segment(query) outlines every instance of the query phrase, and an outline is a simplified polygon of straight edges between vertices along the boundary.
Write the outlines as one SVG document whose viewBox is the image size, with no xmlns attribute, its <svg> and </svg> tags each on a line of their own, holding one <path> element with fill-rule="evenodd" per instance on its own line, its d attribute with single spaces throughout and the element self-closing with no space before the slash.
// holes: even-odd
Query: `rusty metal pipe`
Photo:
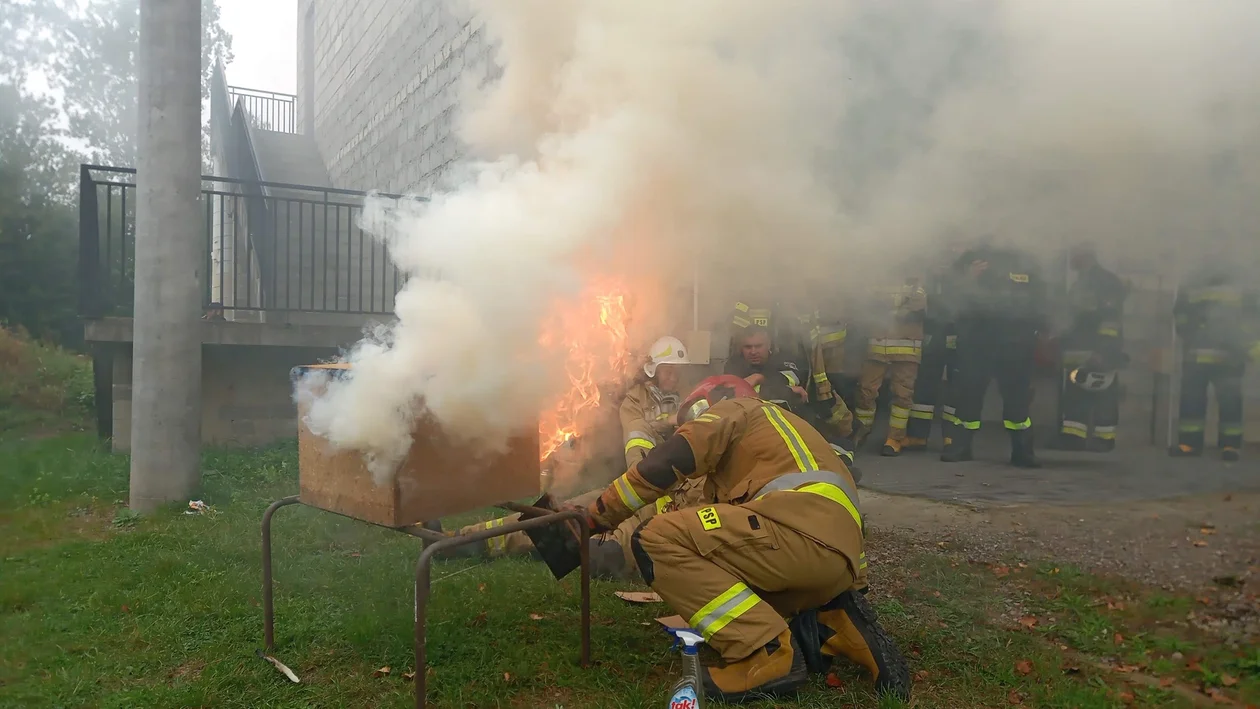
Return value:
<svg viewBox="0 0 1260 709">
<path fill-rule="evenodd" d="M 518 513 L 527 518 L 532 518 L 556 513 L 558 511 L 514 502 L 503 502 L 494 506 Z"/>
<path fill-rule="evenodd" d="M 578 511 L 546 511 L 545 515 L 463 535 L 445 538 L 425 546 L 418 559 L 415 577 L 414 631 L 415 709 L 427 709 L 427 641 L 426 632 L 427 608 L 431 590 L 431 568 L 433 557 L 445 549 L 483 541 L 490 538 L 549 525 L 574 521 L 583 528 L 583 514 Z M 589 553 L 587 540 L 590 534 L 584 531 L 581 548 L 582 592 L 581 610 L 582 644 L 582 667 L 589 666 Z"/>
<path fill-rule="evenodd" d="M 430 530 L 418 525 L 394 528 L 406 534 L 419 538 L 427 542 L 435 542 L 450 538 L 450 536 L 443 533 Z"/>
<path fill-rule="evenodd" d="M 299 497 L 295 495 L 277 500 L 270 505 L 264 513 L 261 525 L 262 547 L 264 630 L 264 648 L 267 653 L 272 653 L 274 649 L 274 620 L 272 554 L 271 543 L 271 522 L 275 511 L 282 507 L 299 503 Z"/>
</svg>

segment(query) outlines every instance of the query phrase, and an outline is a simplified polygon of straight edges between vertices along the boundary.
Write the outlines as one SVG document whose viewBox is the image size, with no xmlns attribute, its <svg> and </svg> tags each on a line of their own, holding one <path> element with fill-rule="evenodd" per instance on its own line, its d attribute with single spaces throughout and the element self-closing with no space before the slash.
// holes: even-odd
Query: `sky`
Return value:
<svg viewBox="0 0 1260 709">
<path fill-rule="evenodd" d="M 297 0 L 219 0 L 222 26 L 232 35 L 234 59 L 226 68 L 228 83 L 235 86 L 288 93 L 296 93 L 296 30 Z"/>
</svg>

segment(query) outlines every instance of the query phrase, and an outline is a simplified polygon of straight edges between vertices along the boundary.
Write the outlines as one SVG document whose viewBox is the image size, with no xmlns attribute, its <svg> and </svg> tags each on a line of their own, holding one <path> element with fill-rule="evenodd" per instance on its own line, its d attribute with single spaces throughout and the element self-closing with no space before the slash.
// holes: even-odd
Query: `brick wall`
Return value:
<svg viewBox="0 0 1260 709">
<path fill-rule="evenodd" d="M 299 55 L 305 43 L 302 18 L 313 8 L 311 52 L 299 58 L 299 90 L 302 115 L 311 112 L 316 141 L 335 187 L 403 192 L 421 188 L 440 178 L 462 151 L 453 133 L 461 76 L 486 77 L 492 70 L 488 47 L 479 23 L 462 23 L 438 0 L 364 0 L 354 3 L 325 0 L 302 0 L 299 10 Z"/>
</svg>

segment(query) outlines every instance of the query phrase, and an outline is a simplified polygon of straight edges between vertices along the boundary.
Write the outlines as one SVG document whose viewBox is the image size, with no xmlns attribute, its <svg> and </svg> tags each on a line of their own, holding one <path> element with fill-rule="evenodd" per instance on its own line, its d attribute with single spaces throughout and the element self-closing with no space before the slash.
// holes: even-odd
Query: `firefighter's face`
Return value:
<svg viewBox="0 0 1260 709">
<path fill-rule="evenodd" d="M 664 393 L 677 393 L 681 372 L 680 365 L 663 363 L 657 366 L 655 377 L 656 386 Z"/>
<path fill-rule="evenodd" d="M 768 333 L 762 332 L 755 332 L 747 335 L 741 345 L 741 354 L 747 363 L 757 365 L 762 364 L 768 360 L 770 352 L 770 339 Z"/>
</svg>

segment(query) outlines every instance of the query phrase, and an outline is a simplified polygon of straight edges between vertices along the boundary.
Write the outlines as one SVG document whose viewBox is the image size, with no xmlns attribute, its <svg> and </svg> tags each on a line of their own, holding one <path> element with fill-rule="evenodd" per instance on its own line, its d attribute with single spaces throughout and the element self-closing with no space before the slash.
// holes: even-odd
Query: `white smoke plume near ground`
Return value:
<svg viewBox="0 0 1260 709">
<path fill-rule="evenodd" d="M 595 282 L 620 282 L 639 302 L 640 345 L 656 337 L 652 325 L 669 319 L 664 294 L 692 274 L 695 254 L 704 254 L 705 269 L 746 283 L 784 272 L 799 280 L 810 263 L 822 264 L 843 223 L 835 193 L 817 178 L 819 156 L 834 148 L 841 116 L 839 85 L 843 71 L 835 45 L 845 7 L 834 0 L 710 0 L 625 2 L 606 0 L 470 0 L 466 6 L 498 44 L 503 77 L 466 103 L 462 135 L 474 160 L 465 182 L 432 196 L 428 204 L 371 204 L 364 224 L 387 241 L 393 261 L 411 276 L 396 301 L 397 322 L 385 336 L 365 339 L 349 355 L 353 376 L 330 383 L 326 393 L 309 401 L 308 426 L 336 446 L 364 451 L 379 482 L 386 480 L 410 447 L 413 422 L 422 411 L 432 414 L 448 433 L 493 448 L 536 423 L 540 408 L 568 384 L 559 364 L 564 354 L 539 347 L 540 327 L 557 304 L 583 296 Z"/>
</svg>

